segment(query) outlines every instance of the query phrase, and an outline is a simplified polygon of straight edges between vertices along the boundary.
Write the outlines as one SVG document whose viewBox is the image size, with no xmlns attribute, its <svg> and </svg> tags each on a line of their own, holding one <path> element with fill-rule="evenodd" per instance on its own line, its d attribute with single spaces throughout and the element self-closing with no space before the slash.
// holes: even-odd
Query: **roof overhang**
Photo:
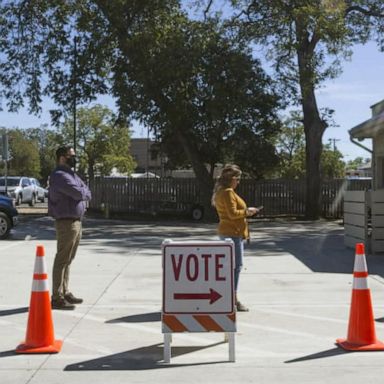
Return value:
<svg viewBox="0 0 384 384">
<path fill-rule="evenodd" d="M 351 137 L 356 139 L 361 140 L 368 138 L 373 138 L 379 133 L 384 131 L 384 112 L 383 112 L 356 126 L 349 130 L 349 133 Z"/>
</svg>

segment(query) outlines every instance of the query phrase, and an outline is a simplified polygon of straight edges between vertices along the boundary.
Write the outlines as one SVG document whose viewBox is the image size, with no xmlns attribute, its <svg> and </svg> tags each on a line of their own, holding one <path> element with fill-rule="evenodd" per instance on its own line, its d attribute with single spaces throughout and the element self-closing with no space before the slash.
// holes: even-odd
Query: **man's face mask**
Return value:
<svg viewBox="0 0 384 384">
<path fill-rule="evenodd" d="M 74 168 L 76 163 L 76 156 L 72 155 L 73 156 L 67 156 L 66 158 L 66 162 L 69 167 Z"/>
</svg>

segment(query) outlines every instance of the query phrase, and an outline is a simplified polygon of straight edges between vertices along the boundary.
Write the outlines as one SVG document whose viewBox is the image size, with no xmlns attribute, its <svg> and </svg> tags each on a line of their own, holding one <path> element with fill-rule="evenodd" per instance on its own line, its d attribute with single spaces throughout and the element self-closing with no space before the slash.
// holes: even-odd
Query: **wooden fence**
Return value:
<svg viewBox="0 0 384 384">
<path fill-rule="evenodd" d="M 142 179 L 108 177 L 104 178 L 97 178 L 91 182 L 91 188 L 93 195 L 90 208 L 96 210 L 106 209 L 112 213 L 189 213 L 196 207 L 202 207 L 202 201 L 196 179 L 151 179 Z M 295 216 L 302 216 L 305 212 L 305 180 L 262 180 L 242 179 L 237 191 L 239 195 L 243 197 L 249 206 L 265 206 L 260 217 Z M 352 180 L 338 179 L 330 181 L 323 182 L 321 193 L 322 216 L 326 218 L 341 218 L 343 214 L 343 197 L 346 190 L 369 190 L 371 186 L 371 180 Z"/>
</svg>

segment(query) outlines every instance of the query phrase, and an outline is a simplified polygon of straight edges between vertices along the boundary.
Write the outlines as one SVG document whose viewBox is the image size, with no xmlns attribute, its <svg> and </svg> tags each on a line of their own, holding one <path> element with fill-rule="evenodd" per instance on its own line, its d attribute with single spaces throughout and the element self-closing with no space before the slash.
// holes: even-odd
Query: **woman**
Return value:
<svg viewBox="0 0 384 384">
<path fill-rule="evenodd" d="M 249 309 L 238 300 L 237 294 L 240 271 L 242 267 L 244 250 L 243 245 L 243 240 L 249 237 L 248 225 L 246 218 L 255 215 L 260 209 L 253 207 L 247 207 L 243 199 L 234 192 L 240 181 L 241 175 L 241 171 L 239 167 L 235 165 L 226 165 L 222 170 L 220 175 L 217 180 L 214 189 L 212 199 L 212 204 L 216 209 L 220 220 L 218 228 L 218 232 L 221 239 L 230 238 L 233 240 L 235 249 L 235 268 L 234 273 L 235 295 L 235 302 L 237 311 L 248 311 Z"/>
</svg>

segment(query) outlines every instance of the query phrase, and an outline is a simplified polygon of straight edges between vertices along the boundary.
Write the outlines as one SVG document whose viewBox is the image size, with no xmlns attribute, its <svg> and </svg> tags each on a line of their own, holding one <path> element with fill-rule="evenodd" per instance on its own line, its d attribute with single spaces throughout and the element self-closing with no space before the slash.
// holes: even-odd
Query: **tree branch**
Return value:
<svg viewBox="0 0 384 384">
<path fill-rule="evenodd" d="M 345 13 L 346 17 L 349 13 L 351 13 L 355 11 L 363 14 L 367 16 L 372 16 L 377 17 L 384 18 L 384 13 L 382 12 L 376 11 L 372 9 L 366 9 L 360 6 L 354 5 L 356 6 L 350 6 L 346 8 Z"/>
<path fill-rule="evenodd" d="M 212 5 L 214 0 L 209 0 L 207 5 L 204 11 L 204 19 L 208 18 L 207 17 L 207 15 Z"/>
<path fill-rule="evenodd" d="M 251 15 L 250 17 L 251 12 L 251 8 L 255 5 L 254 3 L 256 2 L 252 1 L 247 7 L 246 9 L 241 10 L 241 12 L 234 16 L 233 19 L 234 20 L 238 19 L 242 16 L 245 15 L 250 22 L 251 20 Z"/>
<path fill-rule="evenodd" d="M 311 52 L 313 52 L 315 49 L 317 43 L 319 42 L 320 38 L 317 32 L 317 27 L 313 33 L 312 37 L 309 42 L 308 47 Z"/>
</svg>

